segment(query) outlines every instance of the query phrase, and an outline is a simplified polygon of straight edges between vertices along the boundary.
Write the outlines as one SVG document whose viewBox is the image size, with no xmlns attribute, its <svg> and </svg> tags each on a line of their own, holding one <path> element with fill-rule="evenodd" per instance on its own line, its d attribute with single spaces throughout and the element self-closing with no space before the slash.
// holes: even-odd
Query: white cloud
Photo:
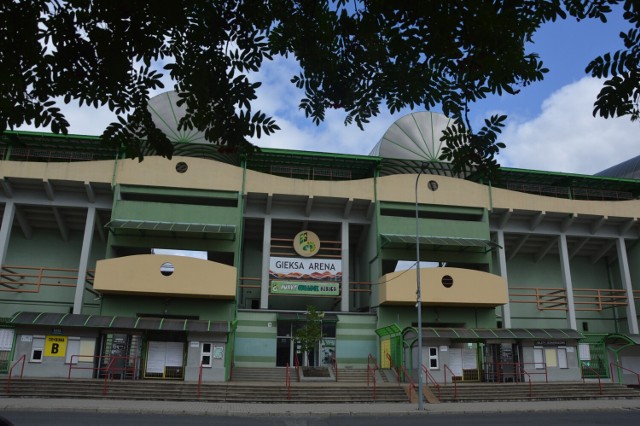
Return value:
<svg viewBox="0 0 640 426">
<path fill-rule="evenodd" d="M 520 121 L 511 117 L 502 139 L 508 146 L 502 152 L 500 161 L 503 166 L 541 170 L 593 174 L 640 154 L 640 126 L 627 118 L 607 119 L 592 117 L 593 103 L 602 85 L 602 81 L 587 77 L 563 87 L 543 101 L 540 115 L 528 121 Z"/>
<path fill-rule="evenodd" d="M 264 83 L 257 91 L 258 98 L 252 102 L 252 108 L 274 117 L 281 130 L 270 136 L 250 139 L 258 146 L 265 147 L 351 154 L 368 154 L 392 123 L 403 114 L 390 115 L 383 107 L 381 114 L 374 118 L 361 130 L 354 124 L 344 126 L 344 120 L 346 115 L 343 110 L 327 110 L 325 120 L 317 125 L 298 108 L 300 100 L 304 97 L 304 91 L 295 87 L 289 80 L 300 71 L 295 59 L 278 57 L 272 61 L 264 63 L 259 73 L 254 74 L 252 80 Z"/>
</svg>

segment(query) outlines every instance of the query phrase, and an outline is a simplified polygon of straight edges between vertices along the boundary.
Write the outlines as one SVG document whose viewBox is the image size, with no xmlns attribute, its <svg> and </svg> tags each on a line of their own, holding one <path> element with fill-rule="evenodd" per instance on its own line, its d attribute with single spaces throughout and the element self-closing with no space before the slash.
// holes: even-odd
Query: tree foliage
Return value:
<svg viewBox="0 0 640 426">
<path fill-rule="evenodd" d="M 3 72 L 0 78 L 0 132 L 26 123 L 50 127 L 54 133 L 67 133 L 69 124 L 55 102 L 77 102 L 81 105 L 106 106 L 119 118 L 104 131 L 103 140 L 126 149 L 130 156 L 140 155 L 142 144 L 149 143 L 161 154 L 171 156 L 172 146 L 165 135 L 156 128 L 146 107 L 150 92 L 163 86 L 161 73 L 168 73 L 187 112 L 180 127 L 200 129 L 209 141 L 234 148 L 252 149 L 246 138 L 270 134 L 279 129 L 273 118 L 251 108 L 260 84 L 247 77 L 275 55 L 294 56 L 301 69 L 290 81 L 305 92 L 299 107 L 317 124 L 331 107 L 345 110 L 345 121 L 362 127 L 384 107 L 393 112 L 406 108 L 440 109 L 455 121 L 443 138 L 449 145 L 443 155 L 459 169 L 469 165 L 489 172 L 497 167 L 496 155 L 503 146 L 497 139 L 506 118 L 492 116 L 478 132 L 473 130 L 468 116 L 472 104 L 490 95 L 515 94 L 523 87 L 543 79 L 547 70 L 536 53 L 527 51 L 536 31 L 545 23 L 569 17 L 580 19 L 595 18 L 604 21 L 614 4 L 623 3 L 624 17 L 634 27 L 621 35 L 625 49 L 596 58 L 586 69 L 596 77 L 609 77 L 596 102 L 594 112 L 606 117 L 630 114 L 632 119 L 638 119 L 640 22 L 637 0 L 531 0 L 519 2 L 503 0 L 405 0 L 398 2 L 379 0 L 175 0 L 170 2 L 131 0 L 7 0 L 0 5 L 0 56 Z"/>
<path fill-rule="evenodd" d="M 294 333 L 294 339 L 299 343 L 301 352 L 307 355 L 309 351 L 313 351 L 322 337 L 322 328 L 321 321 L 324 314 L 316 309 L 317 308 L 312 305 L 307 306 L 306 320 L 305 324 Z"/>
</svg>

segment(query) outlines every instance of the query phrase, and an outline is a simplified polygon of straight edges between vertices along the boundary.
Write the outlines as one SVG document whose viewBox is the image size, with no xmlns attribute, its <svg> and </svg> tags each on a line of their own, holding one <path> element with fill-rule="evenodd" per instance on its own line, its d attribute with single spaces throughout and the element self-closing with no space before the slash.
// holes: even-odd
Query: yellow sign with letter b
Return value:
<svg viewBox="0 0 640 426">
<path fill-rule="evenodd" d="M 55 336 L 46 336 L 45 346 L 44 351 L 44 356 L 59 357 L 63 357 L 66 355 L 67 341 L 67 336 L 61 336 L 57 335 Z"/>
</svg>

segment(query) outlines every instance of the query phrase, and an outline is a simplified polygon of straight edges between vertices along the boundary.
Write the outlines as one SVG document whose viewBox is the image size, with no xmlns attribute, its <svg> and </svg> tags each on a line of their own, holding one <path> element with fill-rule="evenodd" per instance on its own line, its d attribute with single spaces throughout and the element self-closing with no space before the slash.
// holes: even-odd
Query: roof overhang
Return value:
<svg viewBox="0 0 640 426">
<path fill-rule="evenodd" d="M 485 253 L 501 247 L 497 244 L 490 240 L 477 238 L 452 237 L 436 236 L 419 236 L 417 239 L 415 235 L 385 234 L 381 234 L 382 244 L 382 248 L 415 248 L 417 241 L 421 248 L 428 248 L 434 251 L 476 252 Z"/>
<path fill-rule="evenodd" d="M 545 341 L 578 340 L 583 339 L 583 335 L 575 330 L 569 329 L 510 329 L 466 328 L 422 328 L 422 339 L 450 339 L 454 341 L 467 342 L 477 342 L 493 340 L 534 340 Z M 402 331 L 405 338 L 417 338 L 417 330 L 413 326 Z"/>
<path fill-rule="evenodd" d="M 294 312 L 290 313 L 277 313 L 277 321 L 285 321 L 306 322 L 307 320 L 307 315 L 304 313 L 297 313 Z M 325 314 L 319 319 L 323 322 L 338 322 L 339 320 L 336 314 Z"/>
<path fill-rule="evenodd" d="M 114 219 L 104 226 L 108 228 L 116 235 L 119 231 L 124 234 L 145 235 L 152 232 L 154 236 L 170 236 L 175 237 L 181 234 L 187 234 L 190 236 L 200 234 L 204 237 L 209 237 L 215 239 L 235 240 L 236 226 L 227 224 L 211 224 L 180 222 L 157 221 L 145 220 L 121 219 Z"/>
<path fill-rule="evenodd" d="M 397 324 L 391 324 L 391 325 L 384 327 L 379 328 L 375 331 L 376 333 L 379 337 L 392 336 L 401 334 L 402 330 L 400 328 Z"/>
<path fill-rule="evenodd" d="M 615 334 L 610 334 L 604 337 L 603 341 L 607 346 L 616 345 L 640 345 L 640 335 L 636 334 L 632 335 L 617 333 Z"/>
<path fill-rule="evenodd" d="M 228 333 L 231 328 L 230 323 L 226 321 L 221 321 L 148 317 L 133 317 L 78 314 L 23 312 L 18 312 L 9 320 L 7 324 L 18 325 L 49 326 L 54 327 L 70 327 L 129 330 L 150 330 L 196 332 L 209 332 Z"/>
</svg>

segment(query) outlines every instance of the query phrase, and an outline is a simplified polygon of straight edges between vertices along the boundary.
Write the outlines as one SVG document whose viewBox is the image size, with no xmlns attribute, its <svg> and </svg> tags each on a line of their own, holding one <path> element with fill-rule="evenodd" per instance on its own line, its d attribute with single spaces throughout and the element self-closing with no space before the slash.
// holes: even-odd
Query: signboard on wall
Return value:
<svg viewBox="0 0 640 426">
<path fill-rule="evenodd" d="M 66 356 L 67 342 L 67 336 L 51 335 L 46 336 L 44 351 L 44 356 L 55 357 L 62 357 Z"/>
<path fill-rule="evenodd" d="M 339 259 L 307 259 L 299 258 L 271 257 L 269 274 L 271 278 L 280 279 L 331 280 L 340 280 L 342 276 L 341 266 L 343 262 Z"/>
<path fill-rule="evenodd" d="M 271 294 L 307 295 L 320 296 L 335 296 L 339 295 L 339 283 L 331 282 L 315 282 L 293 281 L 275 281 L 271 281 Z"/>
<path fill-rule="evenodd" d="M 303 257 L 311 257 L 317 254 L 320 248 L 320 240 L 316 233 L 306 230 L 300 232 L 295 236 L 293 245 L 295 250 L 297 254 Z"/>
</svg>

